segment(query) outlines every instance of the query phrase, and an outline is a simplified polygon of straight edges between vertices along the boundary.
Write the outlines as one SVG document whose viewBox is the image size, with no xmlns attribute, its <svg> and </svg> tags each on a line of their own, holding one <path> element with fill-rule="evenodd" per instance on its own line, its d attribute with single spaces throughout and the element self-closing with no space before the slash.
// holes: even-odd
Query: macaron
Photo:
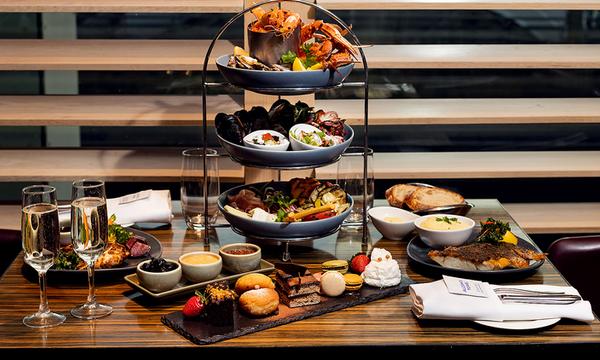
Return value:
<svg viewBox="0 0 600 360">
<path fill-rule="evenodd" d="M 322 263 L 321 267 L 323 272 L 334 271 L 344 274 L 347 273 L 348 269 L 348 262 L 345 260 L 332 260 Z"/>
<path fill-rule="evenodd" d="M 345 290 L 351 292 L 357 291 L 361 288 L 363 284 L 363 280 L 361 276 L 356 274 L 346 274 L 344 275 L 345 285 Z"/>
<path fill-rule="evenodd" d="M 331 297 L 335 297 L 339 296 L 344 293 L 346 287 L 346 283 L 343 275 L 336 271 L 329 271 L 324 273 L 321 277 L 321 293 L 327 296 Z"/>
</svg>

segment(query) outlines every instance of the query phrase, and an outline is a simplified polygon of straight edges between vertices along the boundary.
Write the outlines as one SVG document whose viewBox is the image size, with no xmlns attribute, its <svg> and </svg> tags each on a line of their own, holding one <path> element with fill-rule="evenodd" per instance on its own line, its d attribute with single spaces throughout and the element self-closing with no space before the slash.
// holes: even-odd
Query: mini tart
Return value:
<svg viewBox="0 0 600 360">
<path fill-rule="evenodd" d="M 345 274 L 344 277 L 344 281 L 345 279 L 346 286 L 345 290 L 350 292 L 357 291 L 361 288 L 363 284 L 363 280 L 361 276 L 356 274 Z"/>
<path fill-rule="evenodd" d="M 345 260 L 332 260 L 322 263 L 321 267 L 323 272 L 331 271 L 335 271 L 339 272 L 343 274 L 347 273 L 348 269 L 348 262 Z"/>
</svg>

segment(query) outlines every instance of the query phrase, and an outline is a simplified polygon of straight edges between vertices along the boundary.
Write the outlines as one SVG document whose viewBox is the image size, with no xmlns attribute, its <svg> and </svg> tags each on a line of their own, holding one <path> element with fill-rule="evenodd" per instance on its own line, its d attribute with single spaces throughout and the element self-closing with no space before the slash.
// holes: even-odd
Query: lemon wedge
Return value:
<svg viewBox="0 0 600 360">
<path fill-rule="evenodd" d="M 233 52 L 234 56 L 242 55 L 245 56 L 249 56 L 249 53 L 242 48 L 237 46 L 234 46 L 234 50 Z"/>
<path fill-rule="evenodd" d="M 517 245 L 517 238 L 511 231 L 507 231 L 504 235 L 501 241 L 515 245 Z"/>
<path fill-rule="evenodd" d="M 307 70 L 306 68 L 300 59 L 301 58 L 296 57 L 293 63 L 292 68 L 293 71 L 303 71 Z"/>
<path fill-rule="evenodd" d="M 308 70 L 319 70 L 323 69 L 323 64 L 320 62 L 308 68 Z"/>
</svg>

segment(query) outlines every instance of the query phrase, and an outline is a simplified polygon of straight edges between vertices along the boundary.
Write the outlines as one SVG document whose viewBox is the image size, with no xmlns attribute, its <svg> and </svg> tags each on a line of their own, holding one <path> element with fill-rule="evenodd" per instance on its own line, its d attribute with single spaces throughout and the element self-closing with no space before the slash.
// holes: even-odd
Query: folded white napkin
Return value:
<svg viewBox="0 0 600 360">
<path fill-rule="evenodd" d="M 170 223 L 173 217 L 171 199 L 169 190 L 146 190 L 141 192 L 124 196 L 119 198 L 107 199 L 107 210 L 109 216 L 116 214 L 116 223 L 121 224 L 127 224 L 148 222 L 157 223 Z"/>
<path fill-rule="evenodd" d="M 532 320 L 555 318 L 567 318 L 584 322 L 592 322 L 594 318 L 590 303 L 586 301 L 580 301 L 567 305 L 549 305 L 502 303 L 498 297 L 493 294 L 488 297 L 477 297 L 450 293 L 444 280 L 427 283 L 410 285 L 409 290 L 413 302 L 412 311 L 420 319 L 439 319 L 505 321 Z M 538 291 L 563 291 L 568 294 L 580 295 L 575 288 L 544 285 L 527 285 L 515 286 L 511 285 L 510 288 L 519 288 Z M 490 284 L 490 288 L 503 287 Z"/>
</svg>

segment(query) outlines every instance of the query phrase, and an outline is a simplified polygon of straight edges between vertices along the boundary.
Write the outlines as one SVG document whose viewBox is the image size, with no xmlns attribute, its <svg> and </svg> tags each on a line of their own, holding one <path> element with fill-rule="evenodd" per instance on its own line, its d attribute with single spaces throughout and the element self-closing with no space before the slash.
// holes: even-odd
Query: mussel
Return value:
<svg viewBox="0 0 600 360">
<path fill-rule="evenodd" d="M 216 130 L 219 136 L 228 141 L 239 145 L 243 145 L 243 139 L 246 134 L 246 129 L 245 131 L 244 125 L 238 116 L 232 114 L 218 113 L 215 118 L 215 124 Z"/>
<path fill-rule="evenodd" d="M 271 125 L 272 126 L 279 125 L 285 129 L 287 133 L 294 124 L 295 107 L 287 100 L 283 99 L 280 99 L 273 103 L 268 113 Z"/>
</svg>

